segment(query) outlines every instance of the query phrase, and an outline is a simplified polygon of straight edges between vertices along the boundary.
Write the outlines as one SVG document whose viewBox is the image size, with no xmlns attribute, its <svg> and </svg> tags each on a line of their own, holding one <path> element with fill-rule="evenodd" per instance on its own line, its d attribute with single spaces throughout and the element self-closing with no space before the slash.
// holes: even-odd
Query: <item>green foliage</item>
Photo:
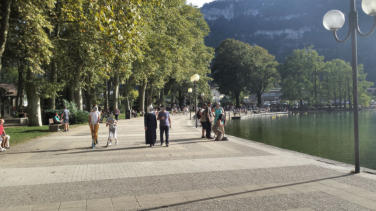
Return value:
<svg viewBox="0 0 376 211">
<path fill-rule="evenodd" d="M 247 85 L 247 81 L 245 76 L 247 75 L 245 64 L 249 57 L 247 56 L 251 50 L 251 46 L 243 42 L 232 39 L 224 40 L 216 50 L 212 68 L 212 75 L 215 82 L 219 87 L 220 92 L 225 94 L 232 95 L 236 100 L 236 105 L 239 106 L 240 104 L 240 93 L 244 90 Z"/>
<path fill-rule="evenodd" d="M 84 111 L 78 110 L 77 106 L 74 102 L 70 102 L 66 100 L 64 100 L 64 106 L 69 110 L 70 114 L 69 118 L 70 122 L 70 124 L 80 124 L 85 123 L 88 121 L 88 117 L 89 113 L 86 111 Z M 55 115 L 55 113 L 58 113 L 60 117 L 61 115 L 62 114 L 64 109 L 50 109 L 44 111 L 44 124 L 48 124 L 48 120 L 49 118 L 53 118 Z"/>
<path fill-rule="evenodd" d="M 42 98 L 43 110 L 55 107 L 55 99 L 68 99 L 80 103 L 76 96 L 83 90 L 87 107 L 96 102 L 107 104 L 107 99 L 102 96 L 110 98 L 110 103 L 118 102 L 114 97 L 126 100 L 131 105 L 138 96 L 135 92 L 141 84 L 147 84 L 148 100 L 154 101 L 159 97 L 161 92 L 169 93 L 184 100 L 185 92 L 174 87 L 191 85 L 188 78 L 195 73 L 200 74 L 202 80 L 198 84 L 199 91 L 209 93 L 208 77 L 210 64 L 213 54 L 213 49 L 208 47 L 204 43 L 204 39 L 209 33 L 209 29 L 199 9 L 186 5 L 184 0 L 150 0 L 146 1 L 138 0 L 45 0 L 15 0 L 12 8 L 9 39 L 6 51 L 7 71 L 17 69 L 21 77 L 25 79 L 24 84 L 29 87 L 27 95 L 33 99 Z M 122 96 L 118 97 L 111 93 L 118 88 L 120 84 L 128 86 L 121 92 Z M 38 107 L 34 102 L 29 114 L 35 119 Z"/>
<path fill-rule="evenodd" d="M 350 64 L 340 59 L 335 59 L 330 61 L 324 62 L 324 58 L 317 53 L 311 46 L 310 48 L 295 50 L 286 60 L 279 70 L 282 80 L 281 84 L 282 88 L 283 96 L 286 100 L 304 102 L 309 105 L 313 105 L 317 106 L 322 105 L 333 105 L 343 107 L 351 106 L 353 98 L 352 91 L 352 68 Z M 358 95 L 361 97 L 360 104 L 364 106 L 369 105 L 370 99 L 367 94 L 367 89 L 373 85 L 373 83 L 366 81 L 366 74 L 364 73 L 363 66 L 359 64 L 358 71 Z"/>
<path fill-rule="evenodd" d="M 251 46 L 243 42 L 231 39 L 229 39 L 222 42 L 220 46 L 216 50 L 216 56 L 214 60 L 212 69 L 213 71 L 213 77 L 215 82 L 219 87 L 220 91 L 223 93 L 232 95 L 236 100 L 236 105 L 239 106 L 240 102 L 240 95 L 243 91 L 248 90 L 252 93 L 258 95 L 258 105 L 261 106 L 261 95 L 269 88 L 274 85 L 274 82 L 279 78 L 278 73 L 276 68 L 278 64 L 273 55 L 269 54 L 267 50 L 259 46 Z"/>
<path fill-rule="evenodd" d="M 282 80 L 282 91 L 285 99 L 292 100 L 307 101 L 311 103 L 316 103 L 317 99 L 314 98 L 317 96 L 318 91 L 317 86 L 320 71 L 322 70 L 323 62 L 324 58 L 318 54 L 318 52 L 311 47 L 309 48 L 294 50 L 292 54 L 286 58 L 286 60 L 279 70 Z"/>
</svg>

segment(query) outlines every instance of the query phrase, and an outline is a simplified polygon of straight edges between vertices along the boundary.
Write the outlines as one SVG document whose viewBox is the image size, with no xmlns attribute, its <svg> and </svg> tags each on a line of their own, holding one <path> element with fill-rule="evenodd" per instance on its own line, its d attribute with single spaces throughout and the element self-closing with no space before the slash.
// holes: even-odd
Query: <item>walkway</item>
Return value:
<svg viewBox="0 0 376 211">
<path fill-rule="evenodd" d="M 87 126 L 78 127 L 67 133 L 58 133 L 14 147 L 5 153 L 0 153 L 0 210 L 171 210 L 376 210 L 376 177 L 368 174 L 349 175 L 350 168 L 332 165 L 317 161 L 312 157 L 232 137 L 229 142 L 215 142 L 197 138 L 200 134 L 184 116 L 173 116 L 172 141 L 169 148 L 157 146 L 152 149 L 144 145 L 143 119 L 121 120 L 119 128 L 120 145 L 104 148 L 107 135 L 107 129 L 102 124 L 100 131 L 100 147 L 94 150 L 89 149 L 91 140 Z"/>
</svg>

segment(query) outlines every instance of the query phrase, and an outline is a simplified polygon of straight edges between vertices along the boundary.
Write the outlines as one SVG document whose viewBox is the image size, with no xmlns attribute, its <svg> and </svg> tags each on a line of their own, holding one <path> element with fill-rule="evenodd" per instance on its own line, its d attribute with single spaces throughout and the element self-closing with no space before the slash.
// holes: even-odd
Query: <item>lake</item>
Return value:
<svg viewBox="0 0 376 211">
<path fill-rule="evenodd" d="M 239 137 L 256 141 L 271 145 L 321 157 L 348 163 L 353 164 L 354 157 L 353 120 L 353 116 L 351 112 L 335 112 L 331 113 L 319 113 L 303 115 L 266 116 L 257 117 L 241 120 L 231 120 L 226 127 L 226 133 Z M 362 167 L 376 169 L 376 111 L 361 111 L 359 115 L 360 143 L 360 162 Z"/>
</svg>

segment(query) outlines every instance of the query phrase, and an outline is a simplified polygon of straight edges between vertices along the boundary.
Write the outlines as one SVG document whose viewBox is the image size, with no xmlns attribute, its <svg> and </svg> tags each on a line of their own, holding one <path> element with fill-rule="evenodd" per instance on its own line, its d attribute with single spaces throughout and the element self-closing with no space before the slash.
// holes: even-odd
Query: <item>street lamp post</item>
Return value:
<svg viewBox="0 0 376 211">
<path fill-rule="evenodd" d="M 191 100 L 191 96 L 193 91 L 192 88 L 188 88 L 189 98 L 189 105 L 190 119 L 191 121 L 191 112 L 192 108 L 190 107 L 192 107 Z"/>
<path fill-rule="evenodd" d="M 200 77 L 198 74 L 193 74 L 195 75 L 191 76 L 190 81 L 191 79 L 191 83 L 192 81 L 194 85 L 194 98 L 195 114 L 195 125 L 196 129 L 198 126 L 197 111 L 197 96 L 196 83 L 199 81 Z"/>
<path fill-rule="evenodd" d="M 354 129 L 354 144 L 355 166 L 355 173 L 360 173 L 359 148 L 359 137 L 358 114 L 358 73 L 357 36 L 358 34 L 365 37 L 373 33 L 376 28 L 376 0 L 362 0 L 362 9 L 366 14 L 374 17 L 374 23 L 371 30 L 367 33 L 362 32 L 359 27 L 358 20 L 358 12 L 356 6 L 356 0 L 350 0 L 349 27 L 349 31 L 344 39 L 340 39 L 338 35 L 337 31 L 342 28 L 345 22 L 345 15 L 341 11 L 337 10 L 332 10 L 326 13 L 323 19 L 323 24 L 326 29 L 332 31 L 335 38 L 337 42 L 344 42 L 351 37 L 352 41 L 352 63 L 353 93 L 353 97 Z"/>
</svg>

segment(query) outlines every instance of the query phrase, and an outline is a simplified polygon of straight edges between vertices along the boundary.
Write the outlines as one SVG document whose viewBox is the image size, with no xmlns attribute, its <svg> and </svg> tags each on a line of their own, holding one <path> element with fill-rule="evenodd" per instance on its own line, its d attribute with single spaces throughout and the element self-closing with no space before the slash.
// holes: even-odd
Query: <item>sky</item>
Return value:
<svg viewBox="0 0 376 211">
<path fill-rule="evenodd" d="M 213 1 L 215 0 L 187 0 L 188 5 L 189 4 L 191 3 L 196 6 L 201 7 L 202 7 L 204 3 L 208 3 Z"/>
</svg>

